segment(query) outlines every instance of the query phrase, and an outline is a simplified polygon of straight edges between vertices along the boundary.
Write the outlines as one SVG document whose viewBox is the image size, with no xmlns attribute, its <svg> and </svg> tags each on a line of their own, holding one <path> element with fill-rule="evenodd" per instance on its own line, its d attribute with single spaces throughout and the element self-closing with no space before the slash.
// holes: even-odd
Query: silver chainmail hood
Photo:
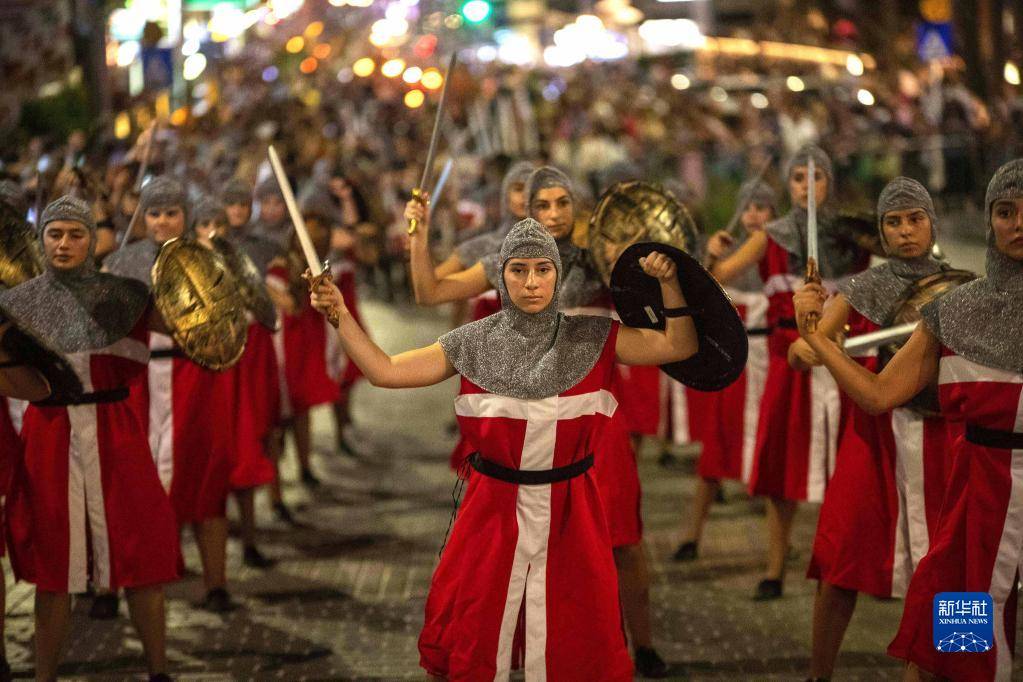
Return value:
<svg viewBox="0 0 1023 682">
<path fill-rule="evenodd" d="M 825 173 L 828 185 L 828 193 L 825 201 L 818 204 L 817 211 L 818 229 L 819 267 L 822 279 L 835 279 L 849 274 L 854 271 L 863 257 L 861 250 L 854 246 L 852 240 L 841 238 L 829 207 L 834 189 L 831 161 L 824 151 L 814 145 L 806 145 L 792 157 L 786 167 L 786 184 L 794 168 L 807 165 L 807 160 L 812 156 L 817 167 Z M 787 214 L 767 225 L 765 229 L 771 238 L 789 253 L 789 270 L 791 274 L 804 275 L 806 266 L 806 245 L 807 213 L 806 209 L 794 206 Z"/>
<path fill-rule="evenodd" d="M 439 341 L 448 359 L 459 373 L 470 381 L 491 393 L 522 399 L 541 399 L 557 395 L 573 387 L 589 373 L 601 355 L 612 323 L 609 318 L 592 316 L 566 316 L 558 311 L 562 284 L 562 263 L 557 245 L 545 228 L 535 220 L 527 218 L 515 224 L 505 240 L 500 253 L 502 272 L 505 263 L 512 258 L 548 258 L 554 263 L 558 277 L 552 301 L 542 312 L 527 314 L 512 304 L 502 275 L 498 286 L 503 306 L 501 311 L 478 321 L 465 325 L 442 336 Z"/>
<path fill-rule="evenodd" d="M 194 210 L 194 224 L 198 225 L 213 221 L 226 226 L 227 220 L 226 211 L 223 204 L 219 200 L 209 196 L 206 196 L 197 201 Z"/>
<path fill-rule="evenodd" d="M 1016 159 L 1000 167 L 989 182 L 985 198 L 985 212 L 987 223 L 987 239 L 986 276 L 960 286 L 945 296 L 924 307 L 922 311 L 924 322 L 942 344 L 964 358 L 990 367 L 1023 373 L 1023 345 L 1020 340 L 1023 333 L 1023 262 L 1013 260 L 997 249 L 991 219 L 993 205 L 998 199 L 1023 199 L 1023 159 Z"/>
<path fill-rule="evenodd" d="M 519 218 L 511 214 L 508 208 L 508 198 L 511 187 L 517 183 L 525 184 L 535 168 L 531 162 L 525 161 L 519 161 L 511 166 L 502 180 L 500 196 L 501 222 L 496 228 L 470 238 L 458 245 L 455 250 L 459 260 L 465 267 L 469 267 L 480 261 L 485 256 L 499 251 L 507 233 Z"/>
<path fill-rule="evenodd" d="M 191 208 L 186 188 L 183 184 L 168 176 L 164 175 L 155 177 L 142 187 L 139 198 L 139 210 L 143 213 L 152 208 L 163 208 L 177 206 L 181 208 L 185 215 L 186 231 L 192 224 Z"/>
<path fill-rule="evenodd" d="M 226 205 L 239 204 L 251 207 L 253 194 L 252 187 L 242 179 L 238 178 L 233 178 L 225 184 L 220 194 L 221 201 Z"/>
<path fill-rule="evenodd" d="M 917 181 L 900 176 L 888 183 L 880 194 L 877 205 L 878 227 L 882 245 L 890 255 L 882 227 L 885 214 L 894 210 L 923 209 L 931 220 L 931 239 L 926 253 L 918 258 L 904 259 L 889 255 L 889 261 L 857 274 L 838 288 L 851 306 L 873 323 L 884 326 L 890 324 L 897 305 L 908 287 L 918 280 L 948 267 L 933 257 L 932 248 L 937 238 L 937 219 L 929 192 Z"/>
<path fill-rule="evenodd" d="M 131 331 L 148 306 L 148 288 L 133 281 L 97 271 L 92 260 L 96 239 L 96 227 L 90 206 L 81 199 L 62 196 L 47 206 L 40 219 L 40 235 L 50 221 L 69 220 L 80 223 L 88 229 L 91 240 L 89 256 L 82 265 L 72 270 L 60 270 L 53 267 L 47 258 L 47 267 L 43 274 L 18 286 L 0 293 L 0 308 L 3 314 L 47 339 L 56 349 L 66 353 L 71 353 L 104 348 L 123 338 Z"/>
</svg>

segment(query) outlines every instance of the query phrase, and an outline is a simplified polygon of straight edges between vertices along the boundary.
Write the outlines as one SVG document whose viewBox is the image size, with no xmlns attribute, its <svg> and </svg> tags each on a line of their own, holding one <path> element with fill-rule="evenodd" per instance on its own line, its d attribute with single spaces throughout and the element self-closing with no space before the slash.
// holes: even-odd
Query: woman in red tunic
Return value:
<svg viewBox="0 0 1023 682">
<path fill-rule="evenodd" d="M 16 461 L 8 502 L 8 539 L 15 576 L 36 584 L 35 620 L 36 680 L 54 680 L 70 620 L 70 594 L 84 592 L 90 580 L 98 589 L 114 591 L 125 587 L 133 622 L 143 645 L 151 680 L 166 680 L 165 633 L 163 584 L 177 579 L 179 551 L 175 518 L 154 467 L 143 422 L 128 396 L 142 390 L 149 353 L 147 340 L 150 312 L 146 288 L 131 280 L 97 272 L 92 265 L 97 231 L 90 206 L 81 200 L 63 197 L 48 206 L 40 219 L 47 269 L 41 276 L 0 294 L 2 315 L 36 332 L 67 356 L 83 387 L 84 395 L 53 397 L 30 405 L 23 416 L 24 455 Z"/>
<path fill-rule="evenodd" d="M 701 442 L 701 450 L 697 465 L 697 487 L 683 540 L 672 558 L 678 561 L 689 561 L 697 558 L 698 546 L 710 507 L 720 492 L 722 480 L 749 482 L 757 424 L 767 365 L 766 322 L 767 299 L 758 273 L 752 267 L 743 272 L 729 270 L 727 278 L 715 269 L 715 262 L 727 256 L 732 250 L 733 238 L 722 230 L 708 241 L 711 272 L 717 277 L 739 311 L 749 336 L 749 351 L 745 370 L 735 383 L 717 392 L 704 392 L 688 388 L 676 382 L 673 388 L 677 414 L 684 415 L 686 423 L 675 430 L 685 435 L 685 440 Z M 740 188 L 737 199 L 743 210 L 739 219 L 748 237 L 763 231 L 768 222 L 776 217 L 774 190 L 764 182 L 749 181 Z"/>
<path fill-rule="evenodd" d="M 792 293 L 804 279 L 806 268 L 806 236 L 809 183 L 813 181 L 818 205 L 819 242 L 821 274 L 828 289 L 834 292 L 839 280 L 863 269 L 869 262 L 869 253 L 855 246 L 850 236 L 839 233 L 826 204 L 834 186 L 830 160 L 820 148 L 807 144 L 789 161 L 785 175 L 793 208 L 787 215 L 769 224 L 764 231 L 753 235 L 730 257 L 713 270 L 717 277 L 719 270 L 742 272 L 757 264 L 768 301 L 767 320 L 771 330 L 768 340 L 769 361 L 759 416 L 750 483 L 750 494 L 767 497 L 768 548 L 766 574 L 756 588 L 755 599 L 773 599 L 782 596 L 785 564 L 795 512 L 800 501 L 821 501 L 837 439 L 840 403 L 834 381 L 822 367 L 807 372 L 791 369 L 787 358 L 788 348 L 798 337 L 792 310 Z M 816 170 L 811 180 L 807 167 L 812 156 Z"/>
<path fill-rule="evenodd" d="M 186 358 L 169 335 L 153 333 L 150 338 L 151 357 L 147 387 L 137 398 L 138 408 L 148 421 L 150 446 L 161 478 L 181 526 L 192 525 L 202 561 L 205 592 L 202 607 L 215 612 L 228 611 L 236 607 L 227 590 L 226 551 L 228 532 L 226 507 L 233 461 L 235 392 L 232 373 L 211 371 Z M 161 175 L 144 185 L 140 197 L 140 206 L 147 232 L 147 238 L 132 243 L 110 255 L 103 266 L 112 273 L 132 277 L 151 287 L 151 270 L 161 245 L 170 239 L 184 237 L 191 227 L 190 208 L 185 189 L 180 182 Z"/>
<path fill-rule="evenodd" d="M 597 440 L 596 476 L 613 545 L 627 629 L 635 652 L 637 669 L 646 677 L 661 677 L 667 674 L 667 666 L 654 648 L 649 603 L 650 580 L 646 557 L 642 548 L 641 490 L 636 460 L 623 413 L 617 412 L 603 427 L 602 437 Z M 556 241 L 564 268 L 564 284 L 559 301 L 562 312 L 597 312 L 610 315 L 609 292 L 590 263 L 587 251 L 576 246 L 572 241 L 577 205 L 571 180 L 558 169 L 548 166 L 536 169 L 527 180 L 525 192 L 528 215 L 544 225 Z M 418 218 L 423 226 L 411 239 L 411 271 L 417 302 L 430 305 L 468 298 L 499 287 L 502 274 L 499 251 L 492 252 L 466 270 L 438 279 L 429 256 L 427 215 L 423 205 L 413 201 L 407 205 L 405 218 Z M 615 382 L 616 391 L 622 384 L 617 371 Z"/>
<path fill-rule="evenodd" d="M 902 622 L 888 653 L 911 662 L 906 679 L 922 679 L 924 672 L 955 680 L 1009 680 L 1012 675 L 1018 573 L 1023 552 L 1023 511 L 1018 492 L 1023 486 L 1023 351 L 1018 341 L 1023 335 L 1023 317 L 1018 313 L 1023 299 L 1023 160 L 1015 160 L 1000 168 L 989 183 L 985 200 L 988 240 L 986 276 L 962 286 L 923 308 L 923 323 L 880 374 L 875 375 L 845 356 L 836 344 L 820 332 L 808 333 L 805 322 L 808 314 L 820 314 L 826 293 L 816 285 L 806 285 L 794 298 L 800 333 L 849 396 L 874 415 L 904 404 L 929 385 L 937 381 L 942 415 L 965 425 L 965 431 L 955 440 L 952 468 L 945 497 L 927 555 L 920 562 L 908 588 Z M 993 642 L 969 633 L 936 641 L 933 631 L 936 595 L 943 592 L 986 592 L 993 598 Z"/>
<path fill-rule="evenodd" d="M 931 431 L 932 439 L 900 442 L 893 432 L 893 413 L 870 416 L 843 394 L 842 426 L 837 449 L 835 473 L 829 483 L 819 517 L 808 577 L 820 580 L 815 600 L 811 678 L 829 678 L 860 591 L 881 598 L 904 595 L 909 576 L 928 547 L 927 516 L 937 516 L 944 491 L 946 449 L 944 420 L 934 419 L 916 432 Z M 831 299 L 820 325 L 823 334 L 836 339 L 848 325 L 850 335 L 872 332 L 891 324 L 899 305 L 916 281 L 949 268 L 931 255 L 936 236 L 936 217 L 928 191 L 914 180 L 900 176 L 889 183 L 880 194 L 877 207 L 879 235 L 890 260 L 857 275 L 840 287 L 840 293 Z M 800 370 L 820 363 L 806 342 L 798 339 L 789 349 L 790 362 Z M 871 372 L 877 370 L 877 354 L 874 350 L 869 356 L 856 359 Z M 937 480 L 927 489 L 924 471 Z M 915 418 L 906 414 L 904 424 Z"/>
<path fill-rule="evenodd" d="M 633 364 L 656 364 L 691 356 L 696 350 L 696 334 L 690 318 L 671 316 L 664 332 L 620 328 L 605 317 L 565 316 L 557 311 L 563 268 L 556 242 L 542 225 L 528 218 L 514 226 L 502 246 L 501 312 L 453 331 L 429 347 L 389 357 L 367 338 L 346 310 L 337 289 L 326 282 L 313 291 L 313 304 L 332 318 L 347 353 L 377 386 L 408 387 L 434 384 L 458 373 L 463 377 L 455 412 L 479 451 L 471 460 L 475 471 L 432 582 L 420 644 L 421 664 L 437 680 L 509 679 L 516 628 L 524 611 L 525 670 L 528 679 L 631 680 L 633 672 L 621 626 L 614 563 L 592 467 L 593 430 L 615 410 L 616 402 L 610 392 L 614 358 Z M 659 279 L 665 307 L 685 307 L 673 262 L 658 253 L 644 259 L 643 270 Z"/>
</svg>

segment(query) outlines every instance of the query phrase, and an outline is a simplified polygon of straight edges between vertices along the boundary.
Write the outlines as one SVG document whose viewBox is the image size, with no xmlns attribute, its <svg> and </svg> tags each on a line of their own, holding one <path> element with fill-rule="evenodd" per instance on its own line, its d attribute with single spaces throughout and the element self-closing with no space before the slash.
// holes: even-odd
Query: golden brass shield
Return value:
<svg viewBox="0 0 1023 682">
<path fill-rule="evenodd" d="M 886 326 L 893 326 L 918 321 L 922 318 L 920 310 L 926 305 L 952 290 L 976 278 L 973 272 L 956 269 L 947 269 L 918 279 L 912 285 L 895 306 L 894 311 Z M 940 412 L 936 385 L 930 385 L 913 398 L 907 406 L 922 416 L 939 416 Z M 879 370 L 885 366 L 904 344 L 898 343 L 885 346 L 879 349 Z"/>
<path fill-rule="evenodd" d="M 44 267 L 44 259 L 37 235 L 28 223 L 15 216 L 13 212 L 3 209 L 2 225 L 0 223 L 0 287 L 11 288 L 43 273 Z"/>
<path fill-rule="evenodd" d="M 658 186 L 640 181 L 625 181 L 614 184 L 599 199 L 590 219 L 588 237 L 590 254 L 604 282 L 609 283 L 612 270 L 619 257 L 630 245 L 640 242 L 654 242 L 668 244 L 692 255 L 696 252 L 698 241 L 696 226 L 688 210 L 669 192 Z"/>
<path fill-rule="evenodd" d="M 225 260 L 219 253 L 191 240 L 173 239 L 163 245 L 153 267 L 152 274 L 154 302 L 177 344 L 188 358 L 213 371 L 229 368 L 239 360 L 244 349 L 248 326 L 244 296 L 238 281 Z"/>
</svg>

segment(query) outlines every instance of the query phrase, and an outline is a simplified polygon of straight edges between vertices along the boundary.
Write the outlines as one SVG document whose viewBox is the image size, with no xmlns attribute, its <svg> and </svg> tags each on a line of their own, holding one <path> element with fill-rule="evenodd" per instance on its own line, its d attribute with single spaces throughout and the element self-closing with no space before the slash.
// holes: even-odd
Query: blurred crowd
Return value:
<svg viewBox="0 0 1023 682">
<path fill-rule="evenodd" d="M 661 182 L 689 206 L 703 231 L 718 229 L 727 221 L 738 184 L 772 160 L 767 179 L 777 185 L 776 169 L 796 149 L 807 142 L 821 143 L 835 161 L 838 195 L 849 208 L 868 207 L 886 181 L 900 174 L 921 179 L 948 211 L 975 206 L 984 180 L 1000 163 L 1023 154 L 1023 103 L 1011 93 L 984 103 L 963 85 L 957 71 L 937 68 L 866 74 L 864 81 L 851 78 L 844 70 L 714 56 L 681 64 L 673 57 L 581 64 L 569 69 L 523 68 L 481 61 L 474 55 L 452 75 L 433 180 L 445 175 L 447 182 L 434 207 L 439 251 L 497 222 L 499 181 L 509 164 L 519 158 L 551 163 L 568 170 L 592 201 L 615 180 L 638 178 Z M 135 205 L 140 177 L 166 173 L 187 180 L 193 194 L 217 194 L 232 177 L 254 185 L 270 176 L 265 149 L 274 143 L 300 193 L 327 187 L 355 238 L 353 252 L 367 279 L 374 279 L 388 298 L 404 285 L 403 205 L 422 172 L 439 90 L 425 90 L 425 102 L 411 107 L 406 97 L 411 88 L 399 77 L 384 77 L 378 63 L 368 77 L 351 71 L 352 53 L 338 37 L 333 59 L 316 60 L 312 70 L 278 59 L 272 41 L 252 40 L 239 55 L 212 62 L 203 79 L 191 84 L 191 107 L 171 124 L 159 121 L 151 138 L 141 133 L 154 121 L 152 102 L 140 101 L 131 109 L 133 132 L 115 138 L 113 124 L 68 136 L 28 137 L 0 151 L 0 175 L 17 180 L 38 205 L 73 188 L 94 200 L 100 223 L 113 225 L 114 239 L 126 229 Z M 872 104 L 864 104 L 858 90 L 867 83 Z M 791 76 L 799 77 L 799 91 L 792 90 Z"/>
</svg>

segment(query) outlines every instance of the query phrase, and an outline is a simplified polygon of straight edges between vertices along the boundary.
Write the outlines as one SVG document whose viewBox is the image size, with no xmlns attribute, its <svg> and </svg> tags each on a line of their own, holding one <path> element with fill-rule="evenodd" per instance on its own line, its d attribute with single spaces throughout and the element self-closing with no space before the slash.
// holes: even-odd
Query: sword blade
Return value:
<svg viewBox="0 0 1023 682">
<path fill-rule="evenodd" d="M 816 170 L 815 163 L 813 158 L 809 158 L 807 166 L 808 182 L 807 223 L 807 260 L 812 259 L 819 267 L 818 248 L 818 238 L 817 209 L 815 185 L 815 176 Z"/>
<path fill-rule="evenodd" d="M 430 197 L 431 201 L 429 209 L 431 216 L 434 208 L 439 201 L 441 195 L 446 184 L 452 169 L 454 160 L 453 158 L 448 158 L 445 162 L 436 184 L 430 193 Z"/>
<path fill-rule="evenodd" d="M 271 144 L 268 148 L 268 154 L 271 166 L 283 196 L 311 274 L 315 277 L 323 273 L 323 264 L 320 262 L 297 205 L 293 192 L 278 155 Z"/>
<path fill-rule="evenodd" d="M 906 341 L 913 333 L 917 326 L 918 322 L 911 322 L 846 339 L 843 347 L 847 355 L 851 356 L 892 343 L 900 343 Z"/>
<path fill-rule="evenodd" d="M 453 51 L 451 55 L 446 73 L 445 74 L 440 97 L 435 116 L 433 128 L 425 164 L 419 185 L 419 188 L 424 189 L 427 187 L 430 177 L 439 138 L 441 120 L 444 112 L 450 78 L 456 65 L 457 59 L 457 51 Z"/>
</svg>

